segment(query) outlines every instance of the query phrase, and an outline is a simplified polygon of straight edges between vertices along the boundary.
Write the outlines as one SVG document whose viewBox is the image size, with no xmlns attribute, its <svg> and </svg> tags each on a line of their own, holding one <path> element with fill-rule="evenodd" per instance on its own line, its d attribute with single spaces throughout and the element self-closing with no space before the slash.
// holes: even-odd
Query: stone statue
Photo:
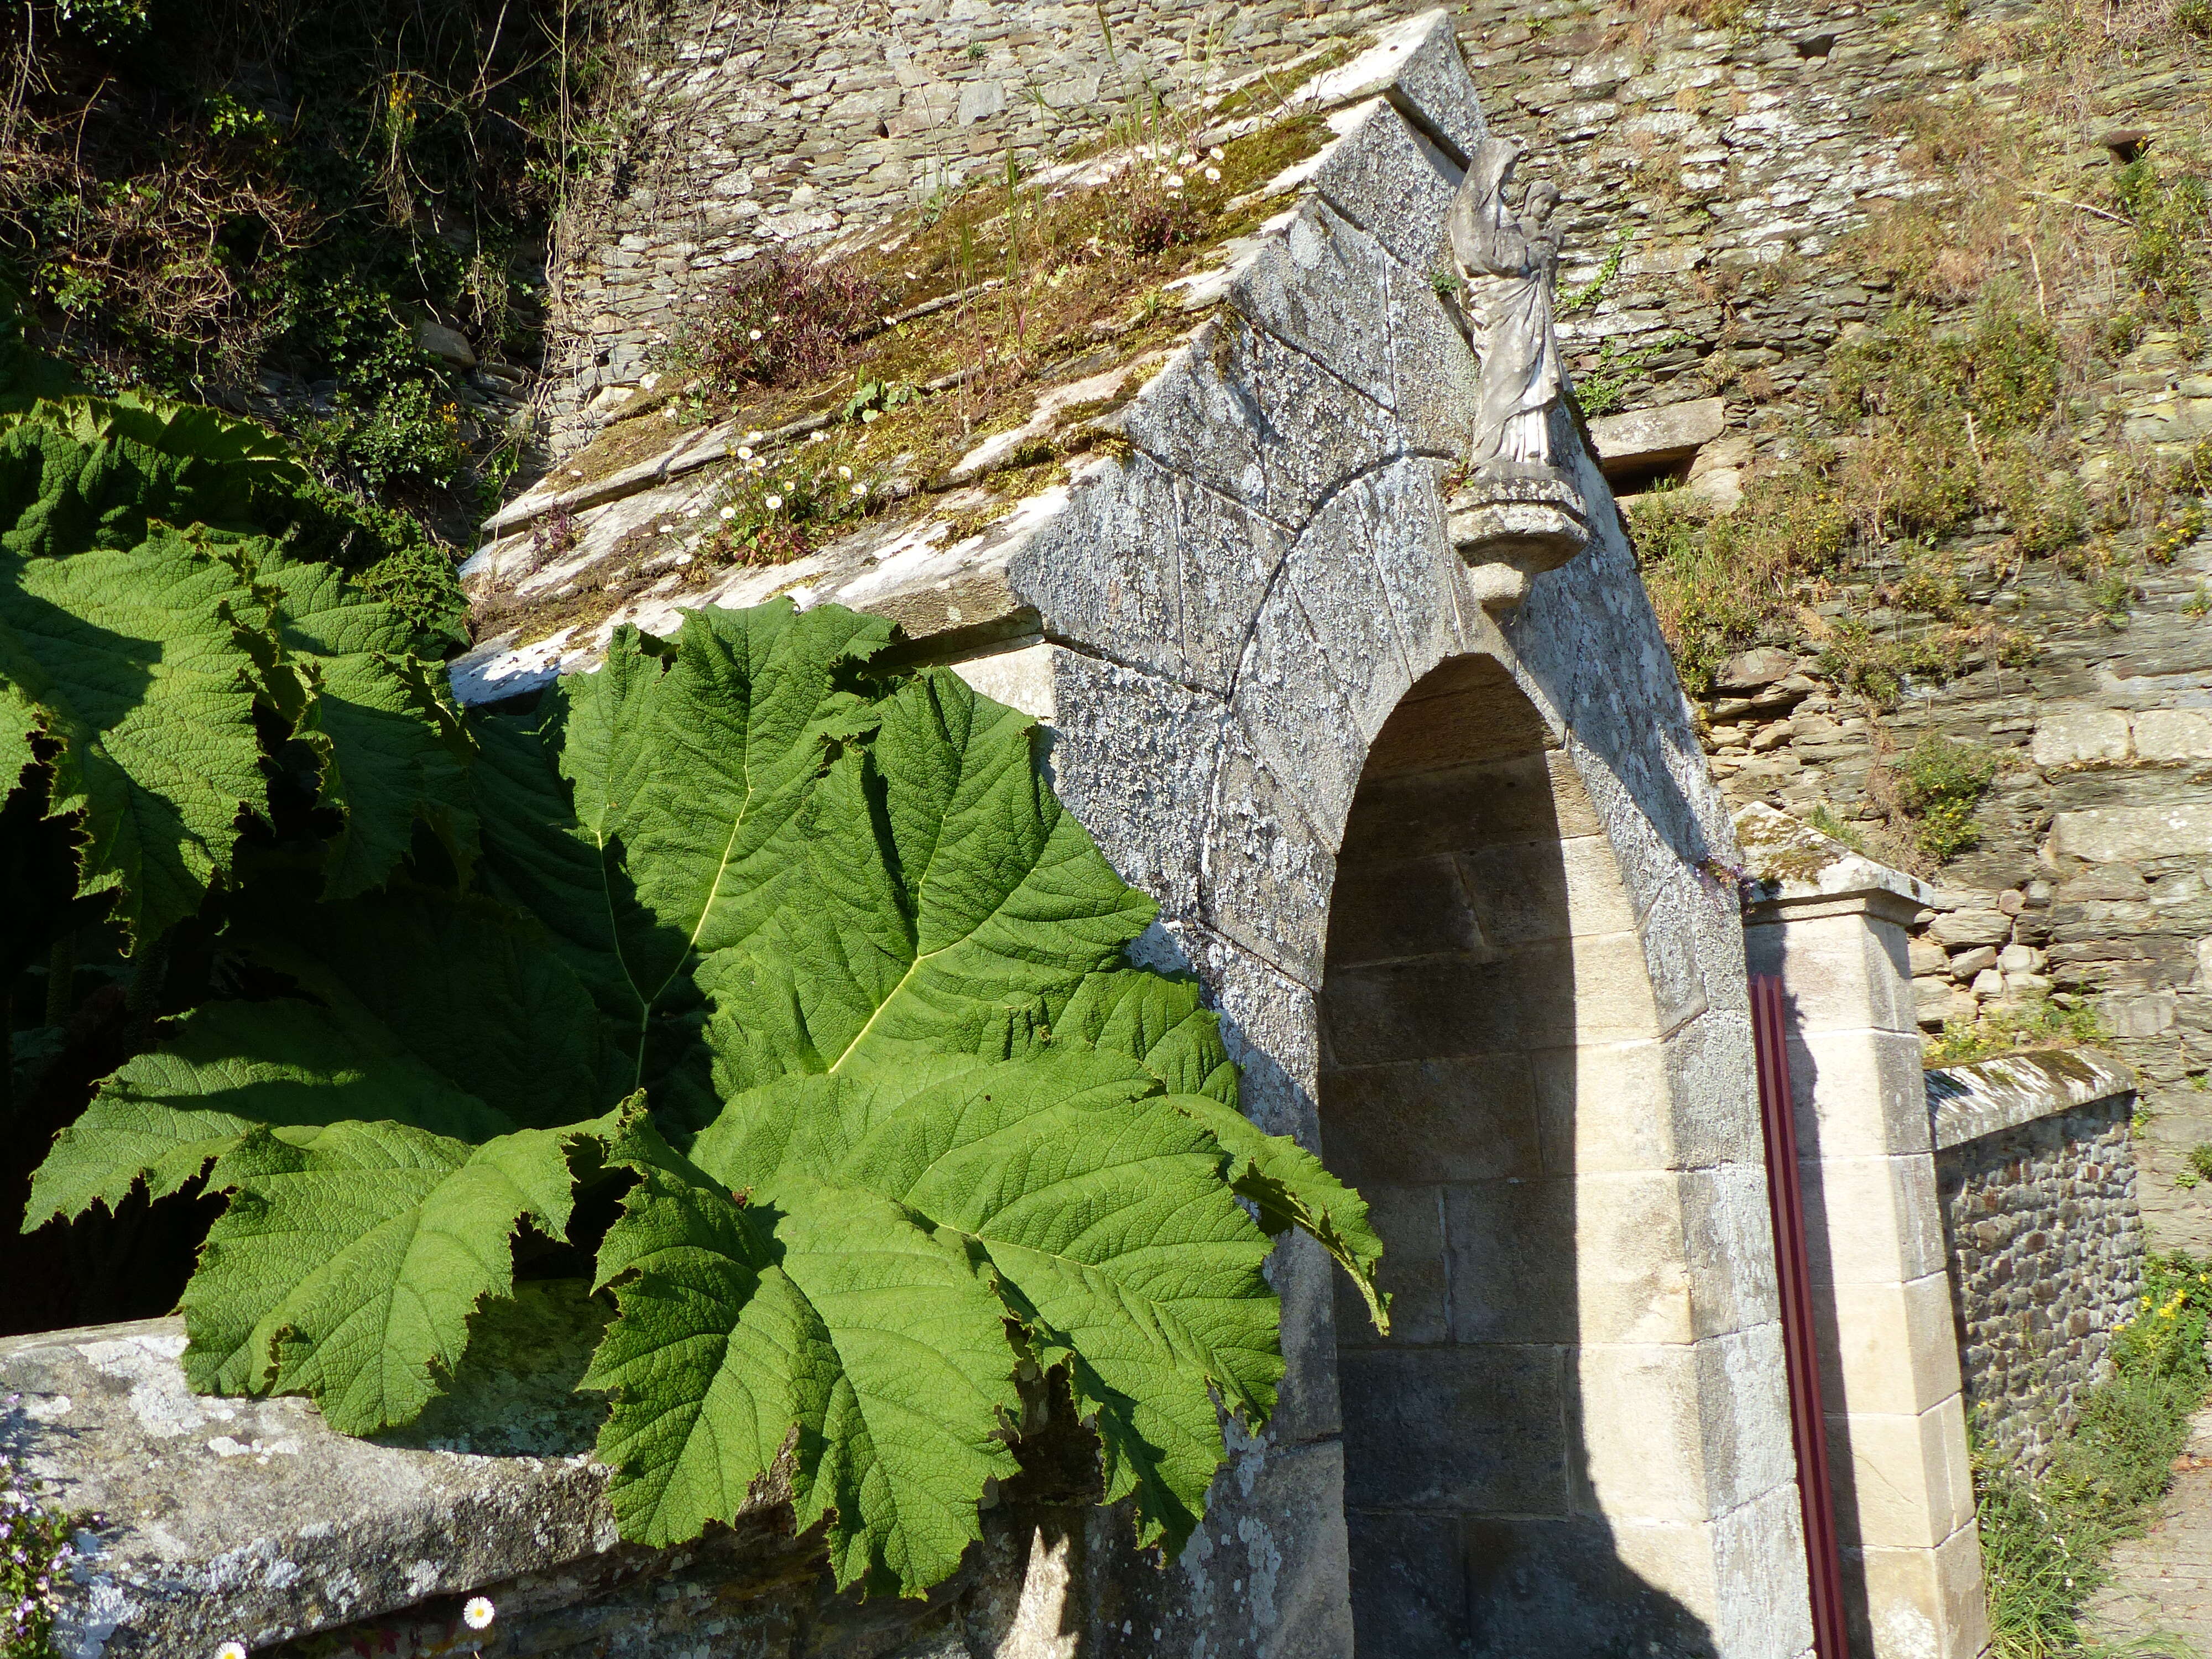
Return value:
<svg viewBox="0 0 2212 1659">
<path fill-rule="evenodd" d="M 1553 289 L 1561 240 L 1549 219 L 1559 191 L 1542 182 L 1528 191 L 1518 217 L 1506 207 L 1505 194 L 1519 153 L 1516 144 L 1492 138 L 1480 143 L 1447 216 L 1448 233 L 1462 284 L 1462 301 L 1480 368 L 1480 398 L 1468 461 L 1477 469 L 1497 461 L 1550 465 L 1549 416 L 1563 386 L 1553 324 Z"/>
<path fill-rule="evenodd" d="M 1516 216 L 1504 203 L 1519 149 L 1509 141 L 1480 142 L 1448 213 L 1446 227 L 1461 284 L 1459 301 L 1476 362 L 1476 403 L 1466 478 L 1447 502 L 1449 534 L 1471 571 L 1470 586 L 1485 607 L 1500 617 L 1516 610 L 1530 591 L 1531 579 L 1575 557 L 1588 544 L 1590 531 L 1587 506 L 1552 453 L 1552 416 L 1565 390 L 1553 324 L 1553 292 L 1561 240 L 1550 219 L 1560 193 L 1547 183 L 1530 187 Z"/>
</svg>

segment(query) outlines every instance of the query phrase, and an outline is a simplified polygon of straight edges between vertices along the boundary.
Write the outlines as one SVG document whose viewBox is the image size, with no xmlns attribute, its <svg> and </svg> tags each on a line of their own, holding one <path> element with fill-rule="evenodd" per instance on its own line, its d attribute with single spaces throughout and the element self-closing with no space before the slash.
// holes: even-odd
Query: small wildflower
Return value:
<svg viewBox="0 0 2212 1659">
<path fill-rule="evenodd" d="M 1225 151 L 1222 146 L 1215 145 L 1210 149 L 1207 153 L 1210 159 L 1214 161 L 1218 162 L 1224 159 Z"/>
<path fill-rule="evenodd" d="M 493 1603 L 489 1598 L 479 1595 L 470 1599 L 465 1604 L 463 1612 L 463 1620 L 471 1630 L 482 1630 L 489 1626 L 494 1620 L 495 1609 Z"/>
<path fill-rule="evenodd" d="M 854 477 L 850 465 L 840 465 L 836 470 L 838 477 L 842 479 L 849 480 Z"/>
<path fill-rule="evenodd" d="M 755 452 L 749 445 L 740 445 L 735 452 L 736 457 L 741 460 L 750 460 Z"/>
<path fill-rule="evenodd" d="M 815 444 L 818 444 L 827 441 L 827 434 L 823 431 L 817 429 L 810 434 L 809 442 Z"/>
<path fill-rule="evenodd" d="M 1176 165 L 1187 167 L 1194 163 L 1198 158 L 1194 151 L 1186 150 L 1176 158 Z"/>
<path fill-rule="evenodd" d="M 852 494 L 856 497 L 865 496 L 867 492 L 867 485 L 863 482 L 855 482 L 852 486 Z"/>
<path fill-rule="evenodd" d="M 779 510 L 782 505 L 783 497 L 775 495 L 769 495 L 763 498 L 763 504 L 767 510 L 773 512 Z"/>
<path fill-rule="evenodd" d="M 1170 173 L 1166 180 L 1166 186 L 1169 191 L 1173 191 L 1182 190 L 1185 181 L 1180 173 Z"/>
<path fill-rule="evenodd" d="M 758 328 L 755 328 L 750 331 L 750 338 L 754 341 L 758 341 L 763 337 L 763 331 Z"/>
<path fill-rule="evenodd" d="M 763 440 L 765 434 L 760 429 L 752 429 L 744 434 L 744 441 L 749 444 L 757 444 Z"/>
<path fill-rule="evenodd" d="M 222 1643 L 216 1650 L 216 1659 L 249 1659 L 248 1650 L 242 1642 L 234 1639 Z"/>
<path fill-rule="evenodd" d="M 719 517 L 725 521 L 733 520 L 738 511 L 733 506 L 725 505 L 719 509 Z"/>
<path fill-rule="evenodd" d="M 1222 175 L 1220 169 L 1217 167 L 1208 166 L 1205 170 L 1204 177 L 1210 182 L 1217 182 L 1221 179 Z"/>
</svg>

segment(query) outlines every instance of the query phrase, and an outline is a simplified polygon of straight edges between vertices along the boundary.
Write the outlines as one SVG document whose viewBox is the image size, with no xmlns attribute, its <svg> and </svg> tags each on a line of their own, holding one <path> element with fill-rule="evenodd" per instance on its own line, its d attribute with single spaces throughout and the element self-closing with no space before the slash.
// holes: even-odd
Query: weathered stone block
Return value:
<svg viewBox="0 0 2212 1659">
<path fill-rule="evenodd" d="M 2047 714 L 2039 720 L 2031 744 L 2031 755 L 2038 766 L 2059 767 L 2101 762 L 2121 762 L 2128 758 L 2130 751 L 2130 720 L 2125 712 L 2111 709 L 2081 708 Z"/>
<path fill-rule="evenodd" d="M 1349 1509 L 1448 1508 L 1472 1513 L 1565 1514 L 1568 1503 L 1567 1376 L 1563 1352 L 1553 1347 L 1488 1346 L 1483 1347 L 1351 1351 L 1341 1356 L 1341 1387 L 1354 1407 L 1346 1413 L 1345 1504 Z M 1487 1425 L 1480 1436 L 1462 1431 L 1469 1422 Z"/>
</svg>

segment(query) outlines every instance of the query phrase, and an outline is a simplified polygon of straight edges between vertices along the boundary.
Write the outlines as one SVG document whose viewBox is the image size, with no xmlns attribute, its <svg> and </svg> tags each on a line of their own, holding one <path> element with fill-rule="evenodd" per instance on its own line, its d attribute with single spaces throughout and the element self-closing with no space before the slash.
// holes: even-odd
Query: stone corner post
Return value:
<svg viewBox="0 0 2212 1659">
<path fill-rule="evenodd" d="M 1933 895 L 1917 879 L 1854 854 L 1772 808 L 1753 805 L 1735 818 L 1749 871 L 1744 914 L 1748 969 L 1782 981 L 1821 1381 L 1854 1653 L 1881 1659 L 1976 1659 L 1990 1641 L 1967 1450 L 1960 1373 L 1918 1030 L 1907 963 L 1906 926 Z"/>
</svg>

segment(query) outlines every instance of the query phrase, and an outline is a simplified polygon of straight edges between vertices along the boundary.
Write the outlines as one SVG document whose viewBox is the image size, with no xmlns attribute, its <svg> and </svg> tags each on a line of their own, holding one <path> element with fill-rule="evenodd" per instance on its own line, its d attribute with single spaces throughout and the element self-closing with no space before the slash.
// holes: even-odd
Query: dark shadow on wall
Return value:
<svg viewBox="0 0 2212 1659">
<path fill-rule="evenodd" d="M 1551 1654 L 1692 1659 L 1717 1651 L 1702 1620 L 1624 1562 L 1591 1486 L 1577 1358 L 1575 987 L 1564 838 L 1600 834 L 1594 813 L 1533 708 L 1494 660 L 1465 657 L 1447 663 L 1412 688 L 1375 742 L 1350 813 L 1332 905 L 1322 1010 L 1322 1129 L 1330 1164 L 1367 1194 L 1387 1248 L 1384 1282 L 1395 1297 L 1393 1334 L 1378 1339 L 1343 1285 L 1336 1319 L 1357 1651 L 1369 1659 Z"/>
</svg>

